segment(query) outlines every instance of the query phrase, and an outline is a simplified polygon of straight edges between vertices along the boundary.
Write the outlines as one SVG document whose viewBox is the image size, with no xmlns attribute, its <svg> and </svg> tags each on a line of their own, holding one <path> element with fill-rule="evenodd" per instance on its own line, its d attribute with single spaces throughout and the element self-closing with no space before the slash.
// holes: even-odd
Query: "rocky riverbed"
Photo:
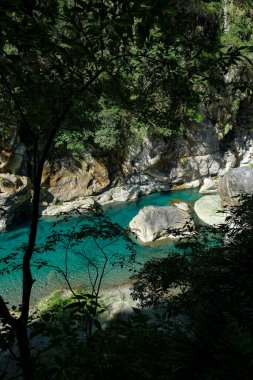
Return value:
<svg viewBox="0 0 253 380">
<path fill-rule="evenodd" d="M 203 122 L 195 124 L 185 132 L 184 136 L 152 138 L 146 137 L 121 151 L 113 160 L 110 156 L 91 157 L 90 153 L 78 158 L 68 157 L 49 159 L 45 166 L 43 174 L 41 202 L 41 214 L 49 216 L 58 214 L 62 212 L 69 212 L 77 207 L 84 208 L 96 201 L 103 205 L 112 202 L 125 202 L 136 199 L 141 196 L 155 192 L 196 187 L 202 186 L 200 191 L 204 194 L 217 194 L 217 186 L 219 179 L 224 176 L 224 180 L 220 186 L 220 193 L 225 194 L 226 173 L 232 168 L 243 167 L 249 167 L 253 162 L 253 134 L 245 129 L 235 128 L 227 134 L 221 135 L 215 124 L 206 116 Z M 29 204 L 32 193 L 32 185 L 27 176 L 27 161 L 25 148 L 16 134 L 7 145 L 0 155 L 0 228 L 4 229 L 25 212 L 29 212 Z"/>
</svg>

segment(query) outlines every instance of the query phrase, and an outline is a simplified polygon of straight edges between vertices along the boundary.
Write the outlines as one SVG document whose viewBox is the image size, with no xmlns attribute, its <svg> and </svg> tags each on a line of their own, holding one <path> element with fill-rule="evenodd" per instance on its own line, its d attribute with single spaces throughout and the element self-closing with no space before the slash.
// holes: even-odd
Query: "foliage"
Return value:
<svg viewBox="0 0 253 380">
<path fill-rule="evenodd" d="M 102 328 L 99 319 L 105 311 L 103 303 L 100 303 L 100 292 L 103 281 L 109 272 L 115 267 L 131 266 L 135 259 L 135 248 L 128 231 L 119 225 L 111 222 L 111 220 L 103 215 L 102 208 L 97 204 L 86 210 L 75 210 L 74 215 L 64 214 L 60 215 L 60 223 L 67 222 L 72 218 L 72 226 L 69 230 L 53 229 L 52 233 L 46 238 L 44 243 L 36 246 L 34 256 L 31 265 L 33 269 L 41 270 L 46 267 L 57 272 L 63 279 L 68 289 L 68 294 L 64 296 L 60 291 L 54 292 L 45 303 L 38 305 L 39 311 L 31 313 L 29 324 L 29 338 L 31 345 L 36 344 L 36 339 L 40 340 L 44 337 L 51 342 L 43 352 L 43 358 L 53 350 L 59 351 L 59 341 L 62 349 L 60 356 L 66 355 L 66 362 L 71 346 L 77 347 L 89 344 L 93 332 Z M 70 259 L 74 255 L 80 256 L 79 264 L 83 266 L 83 271 L 89 279 L 89 287 L 87 291 L 77 289 L 71 275 Z M 17 251 L 1 259 L 2 269 L 4 273 L 22 269 L 22 260 L 20 264 L 19 255 L 26 251 L 26 245 Z M 0 346 L 2 350 L 13 352 L 16 344 L 15 335 L 10 327 L 3 319 L 3 328 L 0 335 Z M 50 258 L 56 249 L 61 250 L 61 259 L 58 265 L 52 263 Z M 96 245 L 96 255 L 90 255 L 90 242 Z M 35 361 L 34 374 L 39 369 L 39 356 Z M 59 371 L 57 358 L 51 365 L 55 370 Z M 16 316 L 20 315 L 20 309 L 13 308 Z M 58 225 L 59 221 L 55 221 L 54 228 Z M 44 371 L 42 376 L 48 376 Z M 48 368 L 52 369 L 48 363 Z"/>
<path fill-rule="evenodd" d="M 33 139 L 39 138 L 42 144 L 48 132 L 47 124 L 71 102 L 71 107 L 57 136 L 56 147 L 65 153 L 70 152 L 80 155 L 87 151 L 107 151 L 124 145 L 138 134 L 139 126 L 144 125 L 149 134 L 160 134 L 169 136 L 176 131 L 186 128 L 189 123 L 202 121 L 196 105 L 207 97 L 214 97 L 209 88 L 225 87 L 222 78 L 223 74 L 233 63 L 229 51 L 222 52 L 220 43 L 221 1 L 189 1 L 187 4 L 181 1 L 171 2 L 119 2 L 116 7 L 99 1 L 93 2 L 86 0 L 77 3 L 50 1 L 39 5 L 35 1 L 31 10 L 22 7 L 22 1 L 16 4 L 6 1 L 2 4 L 2 24 L 7 26 L 1 38 L 2 60 L 2 87 L 3 95 L 1 99 L 5 128 L 11 124 L 19 126 L 21 137 L 28 146 L 31 142 L 27 141 L 28 127 L 34 131 Z M 84 81 L 89 81 L 94 73 L 103 73 L 89 89 L 84 89 Z M 20 31 L 18 40 L 13 33 L 14 29 Z M 239 58 L 240 51 L 233 56 Z"/>
<path fill-rule="evenodd" d="M 142 306 L 163 303 L 167 306 L 167 317 L 176 324 L 176 329 L 171 332 L 166 329 L 167 339 L 167 345 L 166 357 L 161 358 L 161 363 L 166 360 L 167 370 L 172 372 L 172 379 L 180 379 L 187 375 L 191 378 L 240 379 L 250 379 L 252 375 L 252 362 L 251 357 L 253 350 L 252 319 L 252 306 L 251 288 L 253 284 L 252 269 L 253 264 L 251 250 L 252 243 L 253 213 L 253 198 L 245 198 L 243 204 L 234 210 L 230 210 L 230 215 L 227 219 L 227 225 L 219 227 L 219 234 L 223 237 L 223 241 L 211 248 L 205 249 L 197 244 L 191 244 L 184 255 L 170 255 L 165 259 L 148 263 L 135 278 L 134 297 L 140 300 Z"/>
<path fill-rule="evenodd" d="M 228 32 L 221 36 L 222 43 L 227 45 L 242 46 L 246 44 L 251 45 L 253 40 L 252 25 L 253 18 L 252 7 L 251 9 L 252 3 L 248 0 L 242 1 L 238 0 L 234 1 L 228 0 L 227 2 Z"/>
<path fill-rule="evenodd" d="M 222 2 L 192 0 L 186 3 L 182 1 L 156 1 L 146 0 L 134 1 L 49 0 L 41 1 L 3 0 L 0 5 L 0 20 L 2 28 L 0 34 L 0 100 L 1 124 L 4 128 L 1 137 L 4 143 L 11 134 L 13 125 L 17 126 L 20 138 L 27 148 L 28 173 L 34 183 L 32 220 L 28 244 L 19 251 L 23 253 L 23 263 L 15 267 L 23 270 L 23 292 L 19 318 L 11 313 L 4 301 L 0 296 L 0 313 L 5 325 L 9 325 L 17 335 L 25 377 L 30 378 L 30 354 L 27 330 L 30 298 L 33 282 L 31 264 L 34 253 L 46 252 L 59 237 L 40 247 L 35 246 L 39 213 L 40 189 L 43 167 L 57 135 L 56 147 L 79 154 L 85 149 L 109 150 L 124 146 L 129 141 L 125 138 L 135 130 L 137 136 L 161 134 L 166 137 L 183 131 L 192 122 L 200 122 L 202 118 L 197 106 L 201 101 L 205 104 L 219 97 L 226 86 L 225 74 L 236 64 L 249 61 L 248 56 L 243 56 L 243 50 L 251 50 L 236 40 L 250 41 L 249 22 L 251 15 L 249 9 L 245 7 L 245 31 L 238 31 L 238 22 L 234 24 L 235 45 L 225 41 L 225 47 L 220 44 L 220 29 L 221 17 L 219 6 Z M 73 233 L 72 243 L 85 238 L 95 229 L 87 224 L 84 229 Z M 242 93 L 248 94 L 249 86 L 246 82 L 239 86 Z M 39 260 L 35 263 L 39 268 L 47 263 Z M 231 81 L 229 88 L 230 94 L 235 87 Z M 89 304 L 84 300 L 82 313 Z M 184 295 L 190 294 L 186 286 Z M 101 240 L 105 236 L 100 229 Z M 95 284 L 99 286 L 100 282 L 96 279 Z M 116 230 L 106 230 L 112 234 Z M 242 21 L 241 14 L 238 20 Z"/>
<path fill-rule="evenodd" d="M 253 306 L 251 292 L 253 283 L 252 272 L 253 263 L 251 254 L 253 221 L 253 197 L 246 197 L 241 205 L 233 209 L 228 209 L 227 225 L 218 227 L 218 235 L 212 233 L 210 245 L 210 230 L 206 231 L 202 240 L 196 237 L 196 242 L 178 241 L 177 252 L 169 254 L 167 258 L 151 261 L 136 275 L 133 294 L 145 308 L 142 312 L 138 307 L 125 317 L 117 318 L 110 322 L 105 329 L 93 330 L 88 343 L 78 338 L 80 329 L 76 323 L 75 300 L 71 300 L 70 306 L 66 309 L 59 307 L 59 313 L 53 308 L 51 317 L 54 327 L 44 323 L 40 331 L 39 324 L 34 330 L 38 328 L 40 333 L 51 329 L 52 343 L 49 347 L 49 351 L 39 351 L 36 363 L 36 378 L 42 379 L 50 375 L 52 379 L 64 377 L 71 379 L 77 378 L 116 379 L 169 379 L 174 380 L 186 378 L 193 379 L 252 379 L 252 369 L 253 339 L 252 333 L 253 321 Z M 49 360 L 47 355 L 60 343 L 63 349 Z M 59 320 L 64 324 L 59 330 Z"/>
<path fill-rule="evenodd" d="M 70 1 L 47 1 L 42 3 L 34 2 L 27 6 L 23 6 L 22 1 L 14 3 L 10 1 L 4 1 L 1 5 L 1 21 L 4 31 L 1 35 L 1 101 L 3 109 L 7 109 L 12 117 L 12 124 L 17 125 L 21 138 L 29 148 L 37 139 L 42 146 L 52 126 L 53 120 L 58 119 L 68 104 L 73 103 L 73 108 L 66 117 L 70 120 L 75 116 L 76 106 L 81 110 L 81 106 L 88 108 L 89 103 L 94 101 L 96 88 L 86 88 L 86 83 L 92 82 L 109 67 L 119 64 L 121 60 L 120 56 L 124 56 L 124 47 L 120 33 L 114 30 L 117 26 L 118 19 L 122 16 L 122 4 L 120 3 L 115 7 L 107 3 L 87 1 L 80 1 L 77 5 Z M 33 142 L 28 140 L 33 132 Z M 80 128 L 85 129 L 85 123 Z"/>
<path fill-rule="evenodd" d="M 13 124 L 17 126 L 20 138 L 26 146 L 28 173 L 34 184 L 32 215 L 28 243 L 24 251 L 22 261 L 22 303 L 18 318 L 12 315 L 4 299 L 0 296 L 0 314 L 4 324 L 9 324 L 16 334 L 20 353 L 20 362 L 23 368 L 24 377 L 31 378 L 31 355 L 27 329 L 28 323 L 31 293 L 34 281 L 31 269 L 31 261 L 36 249 L 42 174 L 44 165 L 57 134 L 73 111 L 73 107 L 83 99 L 96 98 L 96 83 L 98 79 L 123 63 L 133 36 L 134 18 L 135 13 L 132 2 L 119 1 L 115 3 L 85 0 L 76 2 L 51 0 L 41 2 L 33 1 L 29 2 L 6 0 L 0 3 L 0 21 L 2 26 L 0 34 L 0 72 L 0 93 L 2 116 L 11 115 Z M 130 16 L 127 25 L 123 26 L 121 20 L 125 15 Z"/>
</svg>

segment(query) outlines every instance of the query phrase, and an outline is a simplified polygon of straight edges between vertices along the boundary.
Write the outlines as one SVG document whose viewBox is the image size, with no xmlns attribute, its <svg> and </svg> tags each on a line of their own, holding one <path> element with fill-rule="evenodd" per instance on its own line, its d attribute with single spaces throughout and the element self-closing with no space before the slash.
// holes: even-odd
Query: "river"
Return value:
<svg viewBox="0 0 253 380">
<path fill-rule="evenodd" d="M 55 289 L 68 287 L 64 279 L 57 268 L 64 271 L 67 257 L 68 277 L 72 285 L 90 288 L 91 282 L 95 277 L 97 268 L 100 274 L 104 259 L 104 253 L 97 247 L 97 243 L 103 247 L 104 251 L 109 258 L 102 284 L 103 288 L 120 285 L 129 281 L 130 275 L 144 263 L 151 258 L 165 256 L 167 252 L 174 248 L 174 242 L 170 240 L 163 240 L 147 245 L 136 245 L 135 263 L 130 262 L 130 253 L 123 239 L 115 240 L 114 244 L 107 246 L 109 241 L 101 240 L 97 242 L 90 238 L 86 238 L 85 243 L 70 246 L 66 256 L 66 241 L 58 242 L 45 253 L 34 253 L 33 268 L 33 276 L 36 280 L 34 284 L 32 296 L 32 305 Z M 15 253 L 9 265 L 10 273 L 2 272 L 6 265 L 4 261 L 0 262 L 0 293 L 11 305 L 20 303 L 21 291 L 21 271 L 19 267 L 22 255 L 22 245 L 26 244 L 29 228 L 29 220 L 25 220 L 13 226 L 5 232 L 0 233 L 0 259 L 11 253 Z M 198 189 L 182 190 L 165 193 L 156 193 L 143 197 L 138 200 L 125 203 L 116 203 L 104 206 L 104 215 L 114 223 L 118 223 L 121 227 L 127 227 L 131 219 L 145 206 L 151 205 L 160 206 L 170 205 L 173 200 L 186 201 L 193 205 L 200 196 Z M 63 236 L 74 228 L 79 220 L 75 216 L 67 219 L 45 218 L 40 219 L 38 231 L 38 245 L 45 243 L 52 232 Z M 41 265 L 42 261 L 46 261 L 48 265 Z M 89 276 L 88 265 L 90 269 L 91 280 Z M 14 269 L 12 264 L 17 265 Z"/>
</svg>

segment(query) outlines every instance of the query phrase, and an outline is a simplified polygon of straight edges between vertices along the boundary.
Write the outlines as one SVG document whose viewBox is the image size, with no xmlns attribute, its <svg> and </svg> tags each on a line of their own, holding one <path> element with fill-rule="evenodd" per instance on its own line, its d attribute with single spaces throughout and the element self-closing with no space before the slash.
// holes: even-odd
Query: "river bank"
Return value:
<svg viewBox="0 0 253 380">
<path fill-rule="evenodd" d="M 150 205 L 155 206 L 166 206 L 170 204 L 175 200 L 194 204 L 195 201 L 201 197 L 197 189 L 188 189 L 190 190 L 167 192 L 169 193 L 155 193 L 130 202 L 125 202 L 109 204 L 104 206 L 104 215 L 109 218 L 113 223 L 117 223 L 123 227 L 127 227 L 131 221 L 143 207 Z M 126 258 L 130 257 L 129 252 L 126 247 L 125 243 L 122 241 L 116 241 L 111 250 L 106 250 L 110 255 L 110 259 L 104 280 L 104 287 L 106 288 L 127 282 L 132 272 L 128 269 L 138 269 L 146 261 L 154 257 L 162 257 L 166 251 L 173 249 L 174 243 L 169 240 L 162 242 L 155 242 L 151 244 L 141 245 L 136 245 L 136 263 L 131 266 L 125 265 L 123 268 L 119 265 L 112 265 L 115 261 L 115 257 L 123 256 Z M 33 265 L 33 275 L 36 280 L 33 287 L 33 304 L 39 302 L 41 293 L 43 297 L 57 289 L 66 287 L 66 283 L 56 270 L 47 266 L 43 266 L 39 269 Z M 0 257 L 4 257 L 8 253 L 14 253 L 16 258 L 16 263 L 20 263 L 22 253 L 16 249 L 26 243 L 29 230 L 29 219 L 12 227 L 5 232 L 0 234 L 0 242 L 2 249 L 0 252 Z M 66 221 L 61 217 L 44 217 L 40 219 L 38 230 L 38 238 L 37 242 L 38 246 L 45 243 L 45 242 L 52 232 L 64 234 L 68 233 L 74 227 L 78 221 L 76 217 L 71 218 Z M 87 271 L 87 261 L 79 254 L 70 250 L 68 257 L 69 277 L 74 286 L 80 284 L 85 288 L 90 288 L 90 283 Z M 2 293 L 11 304 L 20 304 L 21 274 L 18 270 L 7 273 L 0 277 L 0 285 Z M 34 261 L 38 259 L 47 261 L 49 265 L 58 266 L 60 263 L 60 268 L 64 269 L 65 256 L 64 253 L 64 244 L 59 242 L 55 247 L 55 249 L 35 256 Z M 89 240 L 85 251 L 90 259 L 95 260 L 101 269 L 103 258 L 96 246 L 94 241 Z M 79 252 L 83 249 L 80 245 Z M 3 268 L 3 262 L 0 269 Z"/>
</svg>

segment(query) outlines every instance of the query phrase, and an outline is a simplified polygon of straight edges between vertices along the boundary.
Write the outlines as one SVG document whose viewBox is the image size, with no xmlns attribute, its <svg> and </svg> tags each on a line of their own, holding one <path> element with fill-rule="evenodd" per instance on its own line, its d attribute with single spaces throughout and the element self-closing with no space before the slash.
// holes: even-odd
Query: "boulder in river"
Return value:
<svg viewBox="0 0 253 380">
<path fill-rule="evenodd" d="M 189 213 L 174 206 L 164 206 L 162 207 L 152 206 L 142 208 L 137 215 L 132 220 L 129 225 L 131 230 L 135 233 L 142 242 L 151 242 L 158 239 L 169 238 L 178 238 L 186 236 L 190 234 L 189 227 L 194 228 L 194 224 L 191 218 Z"/>
<path fill-rule="evenodd" d="M 138 199 L 142 192 L 141 191 L 140 186 L 136 185 L 132 186 L 124 186 L 126 187 L 119 186 L 111 189 L 97 196 L 96 199 L 100 204 L 104 204 L 114 202 L 126 202 L 130 200 L 133 200 Z"/>
<path fill-rule="evenodd" d="M 189 207 L 187 203 L 183 202 L 174 202 L 174 205 L 178 208 L 185 211 L 189 211 Z"/>
<path fill-rule="evenodd" d="M 239 167 L 230 170 L 225 174 L 223 178 L 220 179 L 219 184 L 219 191 L 222 202 L 223 205 L 227 205 L 232 206 L 239 204 L 239 195 L 253 195 L 253 169 L 249 167 Z"/>
<path fill-rule="evenodd" d="M 194 203 L 194 210 L 199 218 L 201 220 L 205 223 L 209 225 L 215 226 L 226 223 L 225 222 L 226 216 L 222 211 L 222 205 L 220 197 L 218 194 L 214 194 L 216 195 L 208 195 L 204 196 Z"/>
</svg>

